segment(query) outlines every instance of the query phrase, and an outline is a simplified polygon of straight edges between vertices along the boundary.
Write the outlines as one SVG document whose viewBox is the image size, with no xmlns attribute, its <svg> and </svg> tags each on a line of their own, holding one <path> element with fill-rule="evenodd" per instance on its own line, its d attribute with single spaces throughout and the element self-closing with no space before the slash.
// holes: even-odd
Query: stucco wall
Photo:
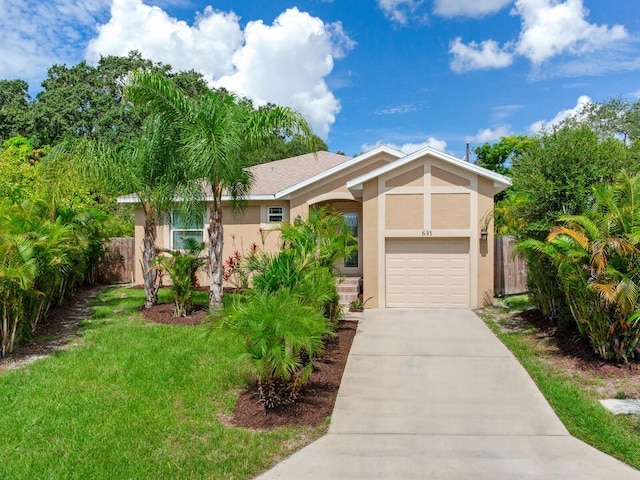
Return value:
<svg viewBox="0 0 640 480">
<path fill-rule="evenodd" d="M 470 197 L 470 193 L 433 193 L 431 196 L 431 229 L 470 229 L 470 218 L 471 212 Z"/>
<path fill-rule="evenodd" d="M 362 243 L 363 255 L 363 296 L 365 300 L 371 297 L 367 304 L 367 308 L 376 308 L 379 306 L 378 291 L 378 276 L 379 262 L 384 261 L 384 257 L 380 256 L 378 244 L 379 242 L 378 187 L 377 179 L 373 179 L 363 185 L 363 223 L 364 227 Z"/>
<path fill-rule="evenodd" d="M 478 306 L 487 305 L 493 301 L 494 289 L 494 234 L 493 219 L 487 226 L 488 235 L 487 240 L 479 240 L 479 246 L 478 269 L 479 274 L 478 287 Z M 494 198 L 493 199 L 494 190 L 493 181 L 483 178 L 479 178 L 478 185 L 478 217 L 480 222 L 479 229 L 484 228 L 485 218 L 493 218 Z"/>
<path fill-rule="evenodd" d="M 424 194 L 399 194 L 395 195 L 387 194 L 385 205 L 385 228 L 389 230 L 420 230 L 424 229 Z"/>
</svg>

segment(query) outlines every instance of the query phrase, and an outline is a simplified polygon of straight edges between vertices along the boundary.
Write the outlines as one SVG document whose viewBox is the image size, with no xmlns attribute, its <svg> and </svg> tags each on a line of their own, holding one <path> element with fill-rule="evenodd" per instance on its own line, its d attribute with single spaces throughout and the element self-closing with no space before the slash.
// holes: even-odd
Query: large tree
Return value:
<svg viewBox="0 0 640 480">
<path fill-rule="evenodd" d="M 497 142 L 493 144 L 486 143 L 473 149 L 477 156 L 475 164 L 504 175 L 508 175 L 512 164 L 514 160 L 520 157 L 529 149 L 532 140 L 528 136 L 522 135 L 512 135 L 514 136 L 503 137 Z"/>
<path fill-rule="evenodd" d="M 189 163 L 189 176 L 194 181 L 204 182 L 208 199 L 210 223 L 208 227 L 210 292 L 210 308 L 214 310 L 222 307 L 223 195 L 229 195 L 235 205 L 241 207 L 241 202 L 248 191 L 251 179 L 243 166 L 243 150 L 262 143 L 276 132 L 288 132 L 310 138 L 312 134 L 308 125 L 300 114 L 288 108 L 274 106 L 268 109 L 254 109 L 249 102 L 242 101 L 227 91 L 209 91 L 201 95 L 189 96 L 170 79 L 164 76 L 145 71 L 138 71 L 131 75 L 125 94 L 136 104 L 159 115 L 163 120 L 176 126 L 180 133 L 179 155 Z"/>
<path fill-rule="evenodd" d="M 28 83 L 22 80 L 0 80 L 0 143 L 14 136 L 25 135 L 28 130 L 28 119 L 30 103 L 31 98 L 28 92 Z"/>
</svg>

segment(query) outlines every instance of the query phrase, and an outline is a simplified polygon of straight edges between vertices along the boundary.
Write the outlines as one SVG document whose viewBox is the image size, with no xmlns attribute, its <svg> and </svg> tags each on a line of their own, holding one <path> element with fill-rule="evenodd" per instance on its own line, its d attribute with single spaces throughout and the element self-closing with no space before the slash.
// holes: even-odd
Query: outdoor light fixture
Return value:
<svg viewBox="0 0 640 480">
<path fill-rule="evenodd" d="M 483 241 L 486 241 L 488 237 L 488 233 L 485 231 L 481 231 L 480 235 L 480 239 Z"/>
</svg>

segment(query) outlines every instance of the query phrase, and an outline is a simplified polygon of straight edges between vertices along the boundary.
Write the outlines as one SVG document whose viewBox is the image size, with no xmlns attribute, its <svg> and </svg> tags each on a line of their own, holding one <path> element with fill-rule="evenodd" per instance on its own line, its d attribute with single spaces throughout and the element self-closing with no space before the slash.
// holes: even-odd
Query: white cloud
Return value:
<svg viewBox="0 0 640 480">
<path fill-rule="evenodd" d="M 520 16 L 522 21 L 522 29 L 516 50 L 535 64 L 539 64 L 552 57 L 567 52 L 573 54 L 582 54 L 597 50 L 613 42 L 623 39 L 628 36 L 626 29 L 620 25 L 609 27 L 605 25 L 596 25 L 587 22 L 588 11 L 583 5 L 582 0 L 568 0 L 561 2 L 554 0 L 516 0 L 513 13 Z"/>
<path fill-rule="evenodd" d="M 101 55 L 125 55 L 132 49 L 138 49 L 144 57 L 170 64 L 175 70 L 194 69 L 203 74 L 212 86 L 222 86 L 241 95 L 249 97 L 259 106 L 268 102 L 296 108 L 306 117 L 317 135 L 325 138 L 340 109 L 340 103 L 327 86 L 325 78 L 332 71 L 335 59 L 343 58 L 355 44 L 344 32 L 339 22 L 328 24 L 317 18 L 293 8 L 285 11 L 270 25 L 265 25 L 261 20 L 248 22 L 243 32 L 238 15 L 232 12 L 223 12 L 207 7 L 192 25 L 171 17 L 160 8 L 147 6 L 140 0 L 113 0 L 110 21 L 98 28 L 98 34 L 87 46 L 87 57 L 95 61 Z"/>
<path fill-rule="evenodd" d="M 216 84 L 250 97 L 259 104 L 271 102 L 297 108 L 303 113 L 318 135 L 325 138 L 340 109 L 340 104 L 323 80 L 332 71 L 335 58 L 341 58 L 354 44 L 343 31 L 339 23 L 327 25 L 319 19 L 292 8 L 280 15 L 270 27 L 261 21 L 249 22 L 245 28 L 243 46 L 235 52 L 232 59 L 234 72 L 219 79 Z"/>
<path fill-rule="evenodd" d="M 92 34 L 98 19 L 107 14 L 110 0 L 88 0 L 81 2 L 74 0 L 50 0 L 46 2 L 31 0 L 1 0 L 0 5 L 0 78 L 20 78 L 29 82 L 32 89 L 38 85 L 48 68 L 57 63 L 75 63 L 82 55 L 82 38 L 87 34 Z"/>
<path fill-rule="evenodd" d="M 512 131 L 510 125 L 501 125 L 494 128 L 489 128 L 481 129 L 473 136 L 468 136 L 465 140 L 472 143 L 479 143 L 483 144 L 487 142 L 494 142 L 499 140 L 503 137 L 512 135 Z"/>
<path fill-rule="evenodd" d="M 454 71 L 459 72 L 487 68 L 504 68 L 511 64 L 515 56 L 526 57 L 535 67 L 557 56 L 565 54 L 587 58 L 589 65 L 607 63 L 606 55 L 602 58 L 589 58 L 595 52 L 601 53 L 606 49 L 614 51 L 617 44 L 629 37 L 628 33 L 622 25 L 596 25 L 587 21 L 588 11 L 581 0 L 516 0 L 511 14 L 520 17 L 521 29 L 518 39 L 510 41 L 502 45 L 492 39 L 464 44 L 459 37 L 450 44 L 450 52 L 453 56 L 451 67 Z M 450 4 L 458 7 L 469 16 L 471 6 L 477 3 L 470 1 L 456 0 Z M 589 67 L 582 62 L 572 67 L 585 71 Z M 439 0 L 444 5 L 450 5 L 449 0 Z M 490 2 L 482 3 L 477 5 L 488 6 Z M 611 66 L 607 66 L 604 71 L 612 70 Z"/>
<path fill-rule="evenodd" d="M 344 57 L 355 44 L 345 33 L 340 23 L 326 23 L 294 8 L 283 13 L 269 26 L 260 21 L 244 23 L 234 12 L 225 12 L 208 7 L 190 23 L 171 17 L 161 7 L 145 5 L 142 0 L 55 0 L 0 0 L 0 78 L 20 78 L 28 81 L 32 91 L 36 91 L 48 68 L 57 62 L 73 66 L 84 57 L 91 62 L 97 61 L 100 55 L 126 55 L 133 49 L 139 50 L 144 57 L 171 65 L 176 70 L 193 69 L 203 74 L 212 85 L 221 85 L 253 99 L 257 105 L 270 102 L 293 107 L 301 111 L 309 121 L 316 133 L 325 139 L 340 109 L 340 103 L 324 80 L 332 71 L 335 60 Z M 189 6 L 190 0 L 158 0 L 153 4 Z"/>
<path fill-rule="evenodd" d="M 446 17 L 462 16 L 477 17 L 497 12 L 506 6 L 512 3 L 513 0 L 435 0 L 434 13 Z"/>
<path fill-rule="evenodd" d="M 379 140 L 374 144 L 365 144 L 361 145 L 362 152 L 366 152 L 384 144 L 389 147 L 403 152 L 409 154 L 422 149 L 428 146 L 442 152 L 446 151 L 447 141 L 437 139 L 433 137 L 429 137 L 426 141 L 419 143 L 407 143 L 400 145 L 394 143 L 390 143 Z"/>
<path fill-rule="evenodd" d="M 98 35 L 89 42 L 86 51 L 86 57 L 91 61 L 97 61 L 100 55 L 125 55 L 132 50 L 139 50 L 144 57 L 170 64 L 176 70 L 195 69 L 210 79 L 233 72 L 232 53 L 242 45 L 242 34 L 239 24 L 239 18 L 232 12 L 228 13 L 216 11 L 209 7 L 197 17 L 193 26 L 171 17 L 159 7 L 153 7 L 143 4 L 141 0 L 113 0 L 111 8 L 111 17 L 107 23 L 98 27 Z"/>
<path fill-rule="evenodd" d="M 570 117 L 579 118 L 585 106 L 592 102 L 591 98 L 585 95 L 583 95 L 578 98 L 576 105 L 572 108 L 561 110 L 552 120 L 540 120 L 530 125 L 529 130 L 534 135 L 539 133 L 543 130 L 549 129 L 560 124 L 563 121 Z"/>
<path fill-rule="evenodd" d="M 419 7 L 423 4 L 423 0 L 377 0 L 379 6 L 382 10 L 385 16 L 389 19 L 400 24 L 406 24 L 411 19 L 416 19 L 422 21 L 426 20 L 427 16 L 417 14 Z"/>
<path fill-rule="evenodd" d="M 472 42 L 468 44 L 464 44 L 459 36 L 450 45 L 450 52 L 454 57 L 451 63 L 451 68 L 456 72 L 462 72 L 472 70 L 491 68 L 502 68 L 510 65 L 513 61 L 513 54 L 509 52 L 509 46 L 504 47 L 500 47 L 497 42 L 490 40 L 483 41 L 479 44 Z"/>
</svg>

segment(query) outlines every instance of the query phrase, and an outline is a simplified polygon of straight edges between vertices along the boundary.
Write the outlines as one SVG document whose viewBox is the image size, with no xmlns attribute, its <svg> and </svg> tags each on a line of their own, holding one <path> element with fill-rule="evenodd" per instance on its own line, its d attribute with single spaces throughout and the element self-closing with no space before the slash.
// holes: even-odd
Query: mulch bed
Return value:
<svg viewBox="0 0 640 480">
<path fill-rule="evenodd" d="M 185 326 L 197 325 L 203 322 L 207 316 L 207 308 L 200 306 L 194 306 L 187 317 L 175 317 L 173 313 L 174 311 L 174 303 L 169 304 L 159 304 L 148 309 L 141 307 L 141 312 L 144 318 L 151 322 L 170 325 L 187 325 Z"/>
<path fill-rule="evenodd" d="M 540 336 L 548 338 L 556 354 L 561 355 L 581 370 L 587 370 L 598 371 L 602 373 L 614 373 L 627 372 L 631 374 L 640 374 L 640 363 L 637 357 L 628 363 L 621 363 L 603 360 L 591 348 L 587 340 L 579 336 L 577 331 L 566 328 L 559 328 L 552 322 L 545 318 L 539 310 L 532 309 L 520 313 L 520 318 L 536 328 Z"/>
</svg>

